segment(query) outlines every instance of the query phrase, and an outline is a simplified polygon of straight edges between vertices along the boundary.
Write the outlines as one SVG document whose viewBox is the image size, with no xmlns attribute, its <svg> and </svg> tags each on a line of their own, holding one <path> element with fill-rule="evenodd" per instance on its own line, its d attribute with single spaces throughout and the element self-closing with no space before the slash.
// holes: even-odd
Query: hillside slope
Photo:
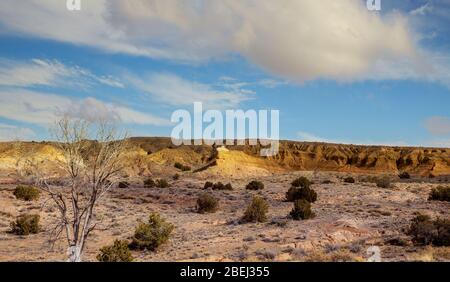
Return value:
<svg viewBox="0 0 450 282">
<path fill-rule="evenodd" d="M 427 148 L 349 145 L 285 141 L 281 141 L 279 154 L 269 158 L 263 158 L 259 156 L 260 146 L 227 146 L 225 150 L 217 152 L 212 146 L 183 146 L 177 147 L 172 144 L 169 138 L 151 138 L 131 138 L 125 159 L 127 175 L 146 175 L 169 168 L 176 172 L 173 168 L 173 163 L 178 162 L 191 166 L 194 170 L 227 176 L 234 176 L 247 173 L 251 175 L 258 174 L 264 175 L 285 170 L 299 170 L 336 171 L 362 173 L 389 173 L 394 174 L 405 171 L 417 176 L 429 176 L 450 175 L 450 148 Z M 60 155 L 55 145 L 49 142 L 29 142 L 22 146 L 22 152 L 18 152 L 14 143 L 0 143 L 0 171 L 13 171 L 17 165 L 17 160 L 23 158 L 23 154 L 28 154 L 41 162 L 43 168 L 50 168 Z"/>
</svg>

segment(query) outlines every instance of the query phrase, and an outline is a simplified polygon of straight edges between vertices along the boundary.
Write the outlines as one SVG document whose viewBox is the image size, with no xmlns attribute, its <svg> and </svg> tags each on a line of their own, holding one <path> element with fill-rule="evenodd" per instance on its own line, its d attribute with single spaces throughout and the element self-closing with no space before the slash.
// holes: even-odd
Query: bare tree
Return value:
<svg viewBox="0 0 450 282">
<path fill-rule="evenodd" d="M 85 248 L 87 239 L 98 223 L 95 214 L 95 209 L 98 202 L 117 181 L 122 167 L 122 157 L 126 143 L 125 136 L 120 137 L 114 124 L 106 121 L 92 123 L 84 120 L 65 117 L 58 121 L 53 133 L 56 140 L 56 144 L 63 156 L 58 161 L 58 166 L 63 173 L 64 184 L 65 188 L 55 186 L 50 176 L 44 176 L 43 171 L 36 166 L 33 172 L 35 185 L 47 193 L 56 205 L 59 212 L 60 218 L 52 236 L 55 241 L 63 235 L 67 241 L 68 247 L 68 262 L 80 262 Z"/>
</svg>

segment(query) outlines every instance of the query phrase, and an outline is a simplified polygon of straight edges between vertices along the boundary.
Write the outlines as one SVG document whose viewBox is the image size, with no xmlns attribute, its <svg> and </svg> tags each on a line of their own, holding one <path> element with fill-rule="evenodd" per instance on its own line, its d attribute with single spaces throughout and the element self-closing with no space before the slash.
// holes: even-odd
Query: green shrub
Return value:
<svg viewBox="0 0 450 282">
<path fill-rule="evenodd" d="M 252 181 L 246 185 L 246 189 L 249 190 L 263 190 L 264 188 L 264 184 L 262 182 L 258 181 Z"/>
<path fill-rule="evenodd" d="M 229 183 L 225 185 L 221 182 L 218 182 L 214 184 L 213 183 L 212 190 L 233 190 L 232 185 Z"/>
<path fill-rule="evenodd" d="M 204 188 L 205 189 L 211 188 L 215 185 L 211 182 L 207 181 L 206 183 L 205 181 Z"/>
<path fill-rule="evenodd" d="M 39 222 L 40 218 L 40 216 L 35 214 L 27 214 L 19 216 L 18 216 L 15 221 L 11 222 L 11 233 L 13 233 L 17 235 L 22 235 L 37 234 L 40 230 Z"/>
<path fill-rule="evenodd" d="M 121 181 L 120 183 L 119 181 L 118 187 L 121 188 L 128 188 L 130 186 L 129 182 L 125 181 Z"/>
<path fill-rule="evenodd" d="M 172 179 L 176 181 L 177 179 L 178 181 L 180 177 L 181 176 L 177 173 L 173 175 Z"/>
<path fill-rule="evenodd" d="M 376 184 L 377 187 L 382 188 L 390 188 L 392 186 L 390 178 L 386 176 L 387 177 L 382 177 L 377 179 Z"/>
<path fill-rule="evenodd" d="M 424 215 L 419 215 L 412 219 L 411 224 L 407 233 L 413 237 L 413 242 L 420 245 L 429 245 L 431 244 L 435 246 L 450 246 L 450 219 L 438 219 L 434 221 L 428 216 Z"/>
<path fill-rule="evenodd" d="M 267 221 L 267 214 L 269 207 L 268 203 L 262 198 L 257 196 L 253 197 L 251 204 L 247 207 L 247 208 L 242 219 L 243 222 L 263 222 Z"/>
<path fill-rule="evenodd" d="M 312 183 L 308 178 L 304 177 L 300 177 L 296 179 L 290 184 L 294 187 L 303 187 L 308 188 L 310 187 Z"/>
<path fill-rule="evenodd" d="M 148 179 L 144 180 L 144 187 L 147 188 L 152 188 L 156 186 L 156 185 L 155 181 L 151 178 L 146 178 Z"/>
<path fill-rule="evenodd" d="M 443 186 L 439 186 L 437 187 L 432 189 L 429 195 L 429 196 L 428 200 L 441 201 L 445 201 L 449 202 L 450 200 L 450 186 L 445 187 Z"/>
<path fill-rule="evenodd" d="M 218 209 L 219 200 L 207 193 L 203 193 L 205 194 L 200 195 L 197 200 L 197 212 L 202 213 L 213 213 L 217 211 Z"/>
<path fill-rule="evenodd" d="M 168 182 L 166 181 L 168 180 L 162 179 L 157 179 L 155 185 L 156 183 L 156 187 L 161 188 L 166 188 L 170 186 Z"/>
<path fill-rule="evenodd" d="M 349 177 L 344 178 L 344 182 L 347 183 L 355 183 L 355 179 L 353 177 L 349 176 Z"/>
<path fill-rule="evenodd" d="M 299 199 L 294 201 L 294 207 L 290 213 L 291 217 L 295 220 L 304 220 L 312 218 L 316 215 L 311 211 L 311 203 L 303 199 Z"/>
<path fill-rule="evenodd" d="M 175 226 L 165 221 L 158 213 L 151 213 L 147 223 L 140 223 L 136 228 L 129 248 L 142 250 L 146 249 L 152 251 L 156 250 L 159 246 L 167 242 Z"/>
<path fill-rule="evenodd" d="M 402 179 L 409 179 L 411 178 L 409 173 L 407 172 L 403 172 L 399 174 L 399 178 Z"/>
<path fill-rule="evenodd" d="M 14 194 L 16 198 L 21 200 L 28 201 L 36 200 L 39 198 L 40 194 L 40 190 L 36 188 L 31 186 L 20 185 L 16 187 L 14 191 Z"/>
<path fill-rule="evenodd" d="M 296 200 L 303 199 L 311 203 L 315 202 L 317 199 L 317 193 L 312 188 L 306 187 L 299 188 L 295 187 L 291 187 L 286 193 L 286 200 L 290 202 L 292 202 Z"/>
<path fill-rule="evenodd" d="M 98 261 L 103 262 L 132 262 L 133 258 L 129 248 L 128 243 L 126 240 L 115 240 L 113 244 L 114 245 L 105 246 L 100 249 L 100 253 L 96 257 Z"/>
<path fill-rule="evenodd" d="M 183 171 L 190 171 L 191 169 L 191 167 L 189 166 L 184 165 L 178 162 L 177 161 L 174 165 L 174 167 Z"/>
</svg>

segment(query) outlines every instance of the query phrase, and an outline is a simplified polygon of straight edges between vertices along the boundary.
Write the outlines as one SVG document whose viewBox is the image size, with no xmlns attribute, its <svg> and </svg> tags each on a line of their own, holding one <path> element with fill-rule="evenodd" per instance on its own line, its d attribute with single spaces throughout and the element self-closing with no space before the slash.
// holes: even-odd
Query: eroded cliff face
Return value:
<svg viewBox="0 0 450 282">
<path fill-rule="evenodd" d="M 132 138 L 124 158 L 126 175 L 148 175 L 155 171 L 162 171 L 166 168 L 173 168 L 175 162 L 184 163 L 201 172 L 208 171 L 233 175 L 245 174 L 246 171 L 271 173 L 286 170 L 301 170 L 336 171 L 362 173 L 384 173 L 395 174 L 405 171 L 413 175 L 426 177 L 430 176 L 450 175 L 450 148 L 424 148 L 402 147 L 367 146 L 281 141 L 279 154 L 273 157 L 263 158 L 259 156 L 260 146 L 227 146 L 227 151 L 217 152 L 212 146 L 185 146 L 177 147 L 173 146 L 169 138 Z M 56 146 L 50 142 L 30 143 L 21 146 L 21 150 L 13 143 L 0 143 L 0 171 L 12 171 L 28 155 L 38 160 L 42 169 L 52 169 L 56 161 L 62 157 Z"/>
<path fill-rule="evenodd" d="M 298 170 L 325 170 L 355 172 L 390 173 L 396 173 L 406 171 L 412 174 L 423 176 L 435 175 L 434 176 L 450 174 L 450 149 L 399 147 L 363 146 L 315 143 L 283 142 L 280 145 L 280 153 L 272 159 L 277 162 L 282 166 Z"/>
</svg>

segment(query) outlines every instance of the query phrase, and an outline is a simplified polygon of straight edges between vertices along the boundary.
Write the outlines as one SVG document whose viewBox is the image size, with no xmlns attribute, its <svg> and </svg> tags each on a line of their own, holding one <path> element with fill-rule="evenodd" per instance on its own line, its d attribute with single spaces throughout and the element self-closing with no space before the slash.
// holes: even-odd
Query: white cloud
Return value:
<svg viewBox="0 0 450 282">
<path fill-rule="evenodd" d="M 141 112 L 122 106 L 109 103 L 103 102 L 91 97 L 83 99 L 72 99 L 59 95 L 22 90 L 4 90 L 0 92 L 0 116 L 12 120 L 34 124 L 43 125 L 52 124 L 61 114 L 68 114 L 75 117 L 82 117 L 89 120 L 93 120 L 101 118 L 106 119 L 117 119 L 124 123 L 130 124 L 151 125 L 163 126 L 170 124 L 168 120 L 146 113 Z"/>
<path fill-rule="evenodd" d="M 414 10 L 410 11 L 410 14 L 414 16 L 422 16 L 428 13 L 433 11 L 433 7 L 430 2 L 428 2 Z"/>
<path fill-rule="evenodd" d="M 11 125 L 0 123 L 0 141 L 24 140 L 28 140 L 32 139 L 35 135 L 35 133 L 32 129 L 28 128 L 19 127 Z"/>
<path fill-rule="evenodd" d="M 331 139 L 323 138 L 311 133 L 303 131 L 297 131 L 297 140 L 307 142 L 317 142 L 337 144 L 343 144 L 364 145 L 368 145 L 391 146 L 416 146 L 404 141 L 399 140 L 391 141 L 384 141 L 362 140 L 355 140 L 335 139 Z"/>
<path fill-rule="evenodd" d="M 150 74 L 143 78 L 132 76 L 128 78 L 131 84 L 138 89 L 146 93 L 158 101 L 167 104 L 175 106 L 182 106 L 191 105 L 195 102 L 202 102 L 205 107 L 220 109 L 236 107 L 240 102 L 250 99 L 249 95 L 254 93 L 242 88 L 244 85 L 233 83 L 233 85 L 227 84 L 227 87 L 221 86 L 229 89 L 218 89 L 206 84 L 186 80 L 176 75 L 167 74 Z"/>
<path fill-rule="evenodd" d="M 159 58 L 195 62 L 237 53 L 271 73 L 289 80 L 302 81 L 319 78 L 346 80 L 369 78 L 375 64 L 385 61 L 415 60 L 416 50 L 406 19 L 396 13 L 385 17 L 367 10 L 363 1 L 345 0 L 336 1 L 298 0 L 273 1 L 269 0 L 231 0 L 213 1 L 203 0 L 193 1 L 171 0 L 160 1 L 156 0 L 111 0 L 83 1 L 82 11 L 70 12 L 66 10 L 65 1 L 55 0 L 42 1 L 38 0 L 1 0 L 0 5 L 0 21 L 9 32 L 17 33 L 95 47 L 108 51 Z"/>
<path fill-rule="evenodd" d="M 450 117 L 440 116 L 429 117 L 425 122 L 425 127 L 431 134 L 436 135 L 449 135 L 450 133 Z"/>
<path fill-rule="evenodd" d="M 23 62 L 2 59 L 0 62 L 0 86 L 26 87 L 33 86 L 52 86 L 50 87 L 74 85 L 85 88 L 95 83 L 99 83 L 113 87 L 123 88 L 124 86 L 119 80 L 111 76 L 98 76 L 87 70 L 77 66 L 67 66 L 57 60 L 51 60 L 33 59 L 29 61 Z"/>
</svg>

